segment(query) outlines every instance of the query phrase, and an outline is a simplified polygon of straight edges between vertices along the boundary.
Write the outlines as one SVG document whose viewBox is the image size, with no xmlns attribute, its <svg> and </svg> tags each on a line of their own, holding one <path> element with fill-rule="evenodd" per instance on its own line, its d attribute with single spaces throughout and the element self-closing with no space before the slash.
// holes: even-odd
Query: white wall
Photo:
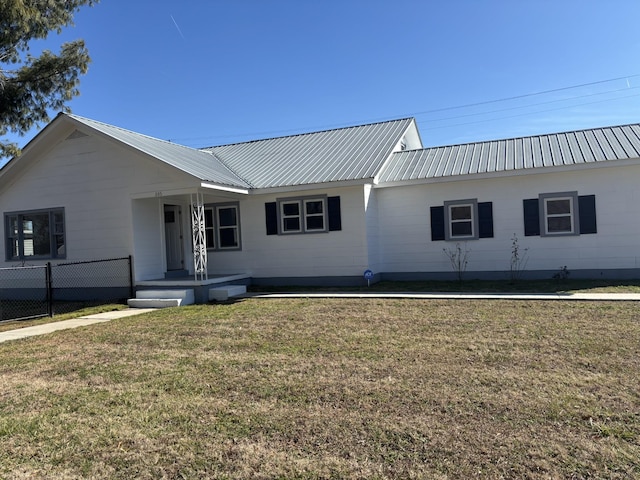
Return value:
<svg viewBox="0 0 640 480">
<path fill-rule="evenodd" d="M 92 260 L 127 256 L 131 254 L 142 255 L 143 248 L 140 242 L 134 249 L 133 238 L 132 195 L 136 193 L 190 187 L 189 178 L 158 162 L 153 161 L 104 139 L 92 136 L 85 136 L 62 141 L 35 162 L 29 164 L 0 194 L 0 209 L 1 213 L 58 207 L 64 207 L 65 215 L 67 261 Z M 154 211 L 152 203 L 134 203 L 137 221 L 150 221 L 148 214 L 158 218 L 158 209 Z M 8 266 L 18 262 L 5 262 L 4 232 L 1 239 L 2 245 L 1 266 Z M 27 264 L 40 264 L 47 261 L 27 259 Z M 152 241 L 150 237 L 146 237 L 139 242 Z M 146 246 L 156 248 L 154 243 Z M 143 273 L 147 267 L 140 267 Z"/>
<path fill-rule="evenodd" d="M 164 226 L 161 222 L 162 218 L 161 213 L 162 206 L 160 200 L 155 198 L 133 200 L 131 205 L 132 211 L 132 223 L 134 243 L 133 253 L 134 263 L 134 275 L 137 280 L 145 280 L 163 278 L 166 264 L 166 254 L 163 241 Z"/>
<path fill-rule="evenodd" d="M 375 274 L 380 273 L 380 242 L 378 216 L 379 217 L 377 194 L 378 191 L 368 184 L 364 186 L 364 198 L 366 213 L 366 222 L 368 245 L 368 268 Z"/>
<path fill-rule="evenodd" d="M 216 274 L 248 272 L 257 278 L 278 277 L 361 276 L 368 266 L 368 259 L 364 205 L 363 186 L 319 190 L 311 190 L 293 194 L 250 195 L 240 199 L 240 207 L 242 246 L 242 251 L 208 252 L 209 271 Z M 265 203 L 275 201 L 279 198 L 310 196 L 315 195 L 341 196 L 341 210 L 342 230 L 314 234 L 266 235 L 265 218 Z"/>
<path fill-rule="evenodd" d="M 511 238 L 516 234 L 521 249 L 529 248 L 527 270 L 546 270 L 557 271 L 565 264 L 570 271 L 585 269 L 627 269 L 640 267 L 640 194 L 638 187 L 640 176 L 640 165 L 623 166 L 541 174 L 531 174 L 511 177 L 436 183 L 399 187 L 379 188 L 377 192 L 378 200 L 381 270 L 387 272 L 452 272 L 451 267 L 442 249 L 455 246 L 455 242 L 431 241 L 430 220 L 430 207 L 443 205 L 444 201 L 476 198 L 478 202 L 493 202 L 494 238 L 466 241 L 470 253 L 467 271 L 508 271 L 511 257 Z M 522 199 L 537 198 L 540 193 L 568 192 L 577 191 L 579 195 L 595 195 L 598 233 L 578 236 L 552 237 L 524 236 Z"/>
</svg>

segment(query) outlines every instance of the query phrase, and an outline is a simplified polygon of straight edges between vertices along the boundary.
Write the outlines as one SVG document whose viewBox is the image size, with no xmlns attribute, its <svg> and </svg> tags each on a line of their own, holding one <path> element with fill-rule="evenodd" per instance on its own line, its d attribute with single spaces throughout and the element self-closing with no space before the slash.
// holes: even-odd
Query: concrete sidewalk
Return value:
<svg viewBox="0 0 640 480">
<path fill-rule="evenodd" d="M 399 292 L 395 293 L 371 292 L 348 292 L 342 293 L 330 292 L 296 293 L 248 293 L 240 297 L 245 298 L 402 298 L 425 299 L 467 299 L 474 300 L 485 299 L 490 300 L 494 299 L 509 300 L 553 300 L 576 301 L 640 301 L 640 293 L 578 293 L 574 294 L 564 293 L 483 293 L 459 292 Z"/>
<path fill-rule="evenodd" d="M 116 319 L 144 313 L 155 310 L 153 309 L 127 309 L 101 313 L 92 315 L 84 316 L 73 319 L 49 323 L 6 331 L 0 333 L 0 343 L 11 340 L 13 340 L 51 333 L 57 331 L 91 325 L 93 324 L 107 322 Z"/>
<path fill-rule="evenodd" d="M 370 293 L 364 292 L 343 293 L 329 292 L 316 292 L 312 293 L 249 293 L 236 298 L 375 298 L 397 299 L 402 298 L 420 299 L 497 300 L 551 300 L 574 301 L 640 301 L 640 293 L 606 293 L 550 294 L 519 294 L 442 292 L 424 293 L 406 292 L 390 293 L 374 292 Z M 67 320 L 0 332 L 0 343 L 7 341 L 50 333 L 60 330 L 75 328 L 100 323 L 144 313 L 156 310 L 151 308 L 129 308 L 129 309 L 100 313 Z"/>
</svg>

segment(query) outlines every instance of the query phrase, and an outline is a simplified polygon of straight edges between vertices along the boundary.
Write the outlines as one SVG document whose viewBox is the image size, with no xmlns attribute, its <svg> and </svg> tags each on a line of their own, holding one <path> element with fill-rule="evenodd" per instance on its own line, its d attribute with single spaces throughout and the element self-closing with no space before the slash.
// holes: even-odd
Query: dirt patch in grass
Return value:
<svg viewBox="0 0 640 480">
<path fill-rule="evenodd" d="M 253 299 L 229 304 L 168 309 L 95 326 L 0 345 L 0 438 L 3 448 L 0 477 L 21 478 L 632 478 L 640 476 L 640 306 L 631 302 L 553 302 L 296 299 L 267 300 Z"/>
</svg>

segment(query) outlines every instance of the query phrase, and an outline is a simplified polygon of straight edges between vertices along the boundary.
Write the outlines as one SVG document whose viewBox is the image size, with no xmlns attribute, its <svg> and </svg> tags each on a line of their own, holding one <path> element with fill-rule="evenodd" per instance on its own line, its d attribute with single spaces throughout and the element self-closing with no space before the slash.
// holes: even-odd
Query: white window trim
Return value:
<svg viewBox="0 0 640 480">
<path fill-rule="evenodd" d="M 216 244 L 217 250 L 238 250 L 241 248 L 240 241 L 240 237 L 239 204 L 216 204 L 214 212 L 214 220 L 216 224 L 215 235 L 216 233 Z M 236 223 L 232 226 L 221 226 L 220 223 L 219 213 L 221 209 L 228 209 L 231 208 L 235 210 L 235 215 Z M 224 230 L 229 230 L 236 229 L 237 245 L 229 247 L 222 246 L 221 238 L 221 231 Z"/>
<path fill-rule="evenodd" d="M 462 200 L 448 201 L 444 202 L 445 228 L 445 241 L 455 241 L 474 240 L 479 238 L 478 221 L 478 204 L 477 199 L 466 199 Z M 471 235 L 453 235 L 452 230 L 453 223 L 464 222 L 469 222 L 468 219 L 456 221 L 451 218 L 451 209 L 455 207 L 463 207 L 469 205 L 471 213 L 471 224 L 472 230 Z"/>
<path fill-rule="evenodd" d="M 212 215 L 213 224 L 205 227 L 207 231 L 212 230 L 214 244 L 213 246 L 207 245 L 207 251 L 237 251 L 242 249 L 241 233 L 240 208 L 238 202 L 226 203 L 205 204 L 205 211 L 210 211 Z M 220 229 L 231 229 L 233 228 L 237 229 L 238 246 L 226 247 L 221 246 L 220 235 Z M 219 223 L 219 210 L 226 208 L 234 208 L 236 212 L 236 225 L 221 227 Z"/>
<path fill-rule="evenodd" d="M 328 197 L 324 195 L 316 196 L 294 197 L 276 199 L 277 204 L 278 222 L 278 235 L 312 234 L 319 233 L 325 233 L 329 231 L 328 224 Z M 319 217 L 323 218 L 323 229 L 307 229 L 307 218 Z M 311 202 L 322 202 L 322 213 L 316 214 L 306 214 L 306 205 Z M 295 218 L 299 218 L 299 222 L 300 228 L 296 230 L 285 230 L 284 225 L 285 218 Z M 291 204 L 298 203 L 298 209 L 299 215 L 295 216 L 291 215 L 287 216 L 284 215 L 284 205 Z"/>
<path fill-rule="evenodd" d="M 318 198 L 307 198 L 302 201 L 303 210 L 302 212 L 304 221 L 302 225 L 305 232 L 309 233 L 316 232 L 323 232 L 327 230 L 327 204 L 326 199 Z M 322 213 L 307 213 L 307 204 L 308 204 L 313 202 L 320 202 L 322 206 Z M 307 218 L 317 218 L 322 217 L 322 228 L 308 228 L 307 223 Z"/>
<path fill-rule="evenodd" d="M 573 192 L 569 192 L 547 193 L 539 195 L 539 209 L 541 213 L 540 218 L 540 235 L 552 237 L 567 236 L 574 236 L 579 235 L 579 214 L 578 191 Z M 548 231 L 548 219 L 556 217 L 565 217 L 570 215 L 571 231 L 551 232 Z M 556 200 L 570 200 L 570 214 L 565 213 L 561 214 L 547 214 L 547 202 Z"/>
<path fill-rule="evenodd" d="M 303 207 L 301 200 L 284 200 L 278 202 L 279 226 L 279 233 L 286 234 L 291 234 L 302 233 L 303 223 L 304 222 Z M 298 219 L 299 229 L 285 229 L 285 220 L 292 219 L 296 218 Z M 284 212 L 284 207 L 287 205 L 293 205 L 293 204 L 297 205 L 298 209 L 298 215 L 286 215 Z"/>
</svg>

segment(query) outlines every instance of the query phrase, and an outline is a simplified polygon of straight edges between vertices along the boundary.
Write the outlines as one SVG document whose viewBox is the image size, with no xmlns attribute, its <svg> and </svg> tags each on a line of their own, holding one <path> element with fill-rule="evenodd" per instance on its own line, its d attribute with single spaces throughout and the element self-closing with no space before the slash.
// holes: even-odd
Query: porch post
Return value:
<svg viewBox="0 0 640 480">
<path fill-rule="evenodd" d="M 208 279 L 207 264 L 207 255 L 205 231 L 205 216 L 203 195 L 201 193 L 191 194 L 192 230 L 192 236 L 194 263 L 194 271 L 195 281 Z"/>
</svg>

